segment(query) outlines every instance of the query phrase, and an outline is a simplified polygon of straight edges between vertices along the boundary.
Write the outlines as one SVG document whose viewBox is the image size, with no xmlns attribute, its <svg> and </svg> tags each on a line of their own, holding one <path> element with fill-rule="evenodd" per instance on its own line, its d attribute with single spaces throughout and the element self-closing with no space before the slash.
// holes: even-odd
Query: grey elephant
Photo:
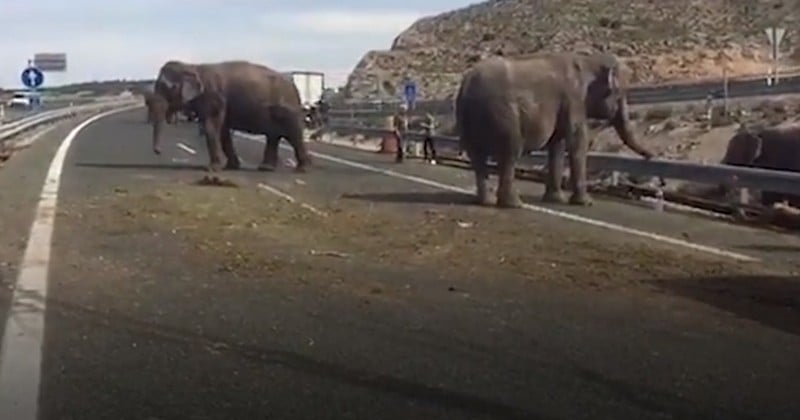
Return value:
<svg viewBox="0 0 800 420">
<path fill-rule="evenodd" d="M 155 121 L 163 120 L 170 124 L 174 124 L 176 121 L 176 109 L 170 106 L 170 105 L 165 97 L 155 92 L 144 92 L 144 98 L 147 114 L 147 123 L 153 124 Z"/>
<path fill-rule="evenodd" d="M 750 128 L 742 127 L 733 135 L 729 141 L 722 163 L 730 165 L 789 171 L 800 172 L 800 125 L 789 126 Z M 769 207 L 774 203 L 786 200 L 793 206 L 800 207 L 800 196 L 775 192 L 761 191 L 761 203 Z"/>
<path fill-rule="evenodd" d="M 476 179 L 478 203 L 491 205 L 486 183 L 488 178 L 487 158 L 491 156 L 498 162 L 499 179 L 496 206 L 514 208 L 522 205 L 513 185 L 515 164 L 521 155 L 547 146 L 549 169 L 543 200 L 550 202 L 566 203 L 561 188 L 565 149 L 569 154 L 572 194 L 568 202 L 577 205 L 590 205 L 592 201 L 586 189 L 586 161 L 589 145 L 587 118 L 608 120 L 624 143 L 638 154 L 648 159 L 654 155 L 636 142 L 629 122 L 625 90 L 617 58 L 610 54 L 542 53 L 512 59 L 498 56 L 481 60 L 464 74 L 455 101 L 456 128 L 460 139 L 460 146 L 469 156 Z"/>
<path fill-rule="evenodd" d="M 296 172 L 304 172 L 311 163 L 303 137 L 303 111 L 298 91 L 292 80 L 269 67 L 241 60 L 201 64 L 192 64 L 173 60 L 167 62 L 161 67 L 156 81 L 155 92 L 164 96 L 173 108 L 190 109 L 195 113 L 205 135 L 210 156 L 209 172 L 222 170 L 222 153 L 226 158 L 225 169 L 238 169 L 242 165 L 233 145 L 231 130 L 265 135 L 267 140 L 259 170 L 273 171 L 277 165 L 279 141 L 284 137 L 294 149 L 297 162 Z M 162 121 L 154 121 L 153 126 L 153 151 L 160 154 L 160 144 Z"/>
</svg>

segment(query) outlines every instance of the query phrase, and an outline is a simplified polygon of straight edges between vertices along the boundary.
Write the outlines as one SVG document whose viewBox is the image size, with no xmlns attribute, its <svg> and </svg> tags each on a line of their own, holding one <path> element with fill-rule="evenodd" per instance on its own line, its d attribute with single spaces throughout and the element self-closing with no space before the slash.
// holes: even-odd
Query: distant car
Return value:
<svg viewBox="0 0 800 420">
<path fill-rule="evenodd" d="M 33 94 L 26 92 L 18 92 L 13 94 L 12 98 L 8 101 L 6 105 L 10 108 L 31 108 L 35 105 L 41 105 L 42 99 L 40 95 Z"/>
<path fill-rule="evenodd" d="M 8 101 L 7 106 L 11 108 L 30 108 L 32 105 L 31 97 L 21 93 L 15 93 L 12 98 Z"/>
</svg>

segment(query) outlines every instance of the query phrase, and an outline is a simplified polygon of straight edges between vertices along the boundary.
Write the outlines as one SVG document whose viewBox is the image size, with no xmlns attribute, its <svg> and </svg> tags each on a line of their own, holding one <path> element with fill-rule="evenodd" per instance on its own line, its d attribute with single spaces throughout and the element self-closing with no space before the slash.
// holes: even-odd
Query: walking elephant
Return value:
<svg viewBox="0 0 800 420">
<path fill-rule="evenodd" d="M 521 155 L 547 146 L 549 169 L 543 200 L 550 202 L 566 203 L 561 188 L 564 152 L 568 151 L 570 163 L 570 177 L 573 193 L 568 202 L 575 205 L 590 205 L 592 201 L 586 189 L 586 160 L 589 142 L 586 122 L 587 118 L 608 120 L 627 146 L 646 159 L 652 158 L 654 154 L 637 144 L 630 126 L 623 79 L 620 75 L 618 59 L 611 54 L 542 53 L 517 58 L 493 57 L 482 60 L 464 74 L 455 100 L 456 128 L 460 138 L 460 146 L 469 156 L 476 179 L 478 203 L 490 205 L 486 182 L 488 178 L 487 158 L 491 156 L 498 162 L 499 179 L 496 206 L 501 207 L 519 207 L 522 203 L 512 185 L 515 165 Z"/>
<path fill-rule="evenodd" d="M 155 121 L 164 120 L 170 124 L 174 124 L 176 121 L 176 110 L 170 106 L 166 98 L 163 96 L 154 92 L 146 92 L 144 95 L 144 99 L 147 110 L 147 123 L 153 124 Z"/>
<path fill-rule="evenodd" d="M 161 67 L 156 82 L 155 91 L 163 95 L 175 107 L 188 107 L 195 112 L 204 131 L 210 156 L 209 172 L 222 170 L 222 153 L 226 158 L 225 169 L 238 169 L 242 165 L 233 145 L 231 130 L 265 135 L 267 140 L 259 170 L 273 171 L 277 165 L 279 141 L 284 137 L 294 149 L 297 162 L 296 171 L 303 173 L 310 164 L 310 160 L 303 137 L 303 111 L 298 91 L 291 79 L 268 67 L 244 61 L 229 61 L 214 63 L 194 64 L 177 61 L 169 61 Z M 153 151 L 160 154 L 160 142 L 162 121 L 155 121 L 153 135 Z"/>
<path fill-rule="evenodd" d="M 729 141 L 722 163 L 730 165 L 789 171 L 800 172 L 800 125 L 759 128 L 751 129 L 744 127 L 734 134 Z M 774 203 L 786 200 L 793 206 L 800 207 L 800 196 L 775 192 L 761 191 L 761 203 L 766 206 L 770 206 Z"/>
</svg>

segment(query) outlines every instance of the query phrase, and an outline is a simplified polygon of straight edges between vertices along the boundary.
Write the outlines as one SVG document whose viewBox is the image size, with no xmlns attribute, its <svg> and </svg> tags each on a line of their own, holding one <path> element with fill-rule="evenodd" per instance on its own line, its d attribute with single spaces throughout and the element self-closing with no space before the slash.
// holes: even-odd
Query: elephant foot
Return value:
<svg viewBox="0 0 800 420">
<path fill-rule="evenodd" d="M 227 170 L 237 170 L 241 169 L 241 163 L 239 159 L 233 159 L 228 161 L 223 169 Z"/>
<path fill-rule="evenodd" d="M 308 166 L 299 164 L 295 166 L 294 171 L 296 173 L 306 173 L 307 171 L 307 167 Z"/>
<path fill-rule="evenodd" d="M 566 204 L 567 200 L 561 190 L 558 191 L 552 190 L 550 191 L 546 191 L 542 197 L 542 201 L 546 203 L 559 204 Z"/>
<path fill-rule="evenodd" d="M 473 198 L 472 203 L 481 206 L 493 206 L 494 204 L 491 198 L 488 194 L 483 196 L 479 195 L 478 195 Z"/>
<path fill-rule="evenodd" d="M 205 171 L 211 173 L 220 172 L 223 168 L 221 163 L 217 162 L 210 164 L 206 166 Z"/>
<path fill-rule="evenodd" d="M 582 206 L 590 206 L 593 204 L 593 200 L 589 194 L 584 192 L 585 193 L 575 193 L 571 196 L 569 200 L 569 204 L 573 205 Z"/>
<path fill-rule="evenodd" d="M 262 163 L 258 166 L 258 170 L 264 172 L 273 172 L 276 170 L 276 166 L 273 164 L 266 163 Z"/>
<path fill-rule="evenodd" d="M 498 196 L 496 206 L 500 208 L 521 208 L 523 204 L 518 195 L 512 194 Z"/>
</svg>

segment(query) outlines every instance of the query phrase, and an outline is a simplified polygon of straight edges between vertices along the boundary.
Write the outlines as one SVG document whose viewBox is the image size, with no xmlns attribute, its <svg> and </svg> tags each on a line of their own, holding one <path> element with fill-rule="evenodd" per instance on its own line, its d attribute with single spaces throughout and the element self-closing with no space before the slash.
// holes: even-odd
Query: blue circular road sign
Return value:
<svg viewBox="0 0 800 420">
<path fill-rule="evenodd" d="M 31 88 L 37 88 L 43 84 L 44 80 L 44 75 L 42 71 L 35 67 L 27 67 L 21 74 L 21 78 L 22 82 L 26 87 Z"/>
</svg>

